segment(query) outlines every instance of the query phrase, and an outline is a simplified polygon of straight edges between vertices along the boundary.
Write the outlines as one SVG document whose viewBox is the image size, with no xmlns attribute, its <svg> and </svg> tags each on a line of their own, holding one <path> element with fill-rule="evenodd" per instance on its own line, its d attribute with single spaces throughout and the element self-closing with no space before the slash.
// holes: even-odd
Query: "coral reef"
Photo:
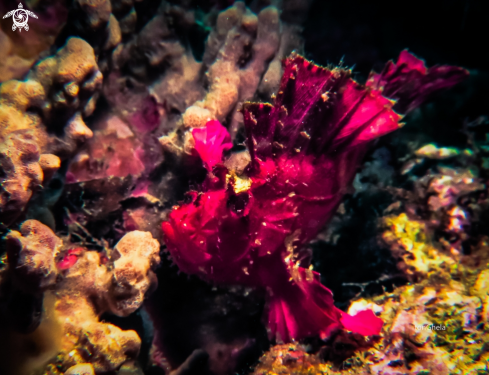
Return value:
<svg viewBox="0 0 489 375">
<path fill-rule="evenodd" d="M 396 47 L 381 55 L 359 47 L 345 62 L 355 56 L 361 65 L 370 60 L 368 70 L 331 65 L 331 56 L 321 57 L 327 68 L 304 59 L 303 35 L 308 36 L 306 56 L 314 56 L 308 19 L 320 6 L 311 0 L 26 0 L 24 6 L 40 17 L 32 20 L 29 33 L 10 31 L 10 18 L 0 23 L 0 373 L 8 375 L 154 375 L 169 374 L 486 374 L 488 363 L 488 178 L 489 178 L 488 119 L 472 117 L 487 78 L 484 71 L 471 71 L 471 78 L 450 93 L 443 105 L 431 100 L 443 90 L 467 80 L 468 70 L 450 65 L 431 66 L 432 62 L 454 62 L 451 58 L 435 59 L 436 56 L 413 44 L 396 41 Z M 367 73 L 375 63 L 377 68 L 406 45 L 427 58 L 428 64 L 406 50 L 376 72 Z M 334 32 L 334 22 L 345 15 L 333 12 L 320 21 L 333 30 L 328 39 L 341 38 Z M 350 23 L 351 35 L 365 35 L 364 30 Z M 9 0 L 0 5 L 1 12 L 18 6 Z M 344 43 L 346 50 L 359 45 L 356 37 Z M 367 19 L 374 5 L 363 7 Z"/>
<path fill-rule="evenodd" d="M 206 71 L 205 84 L 209 88 L 205 95 L 202 89 L 194 101 L 176 107 L 182 115 L 181 126 L 177 127 L 172 133 L 161 138 L 160 141 L 166 149 L 175 152 L 179 150 L 187 153 L 191 153 L 192 145 L 191 137 L 182 135 L 182 131 L 204 126 L 208 120 L 214 119 L 220 121 L 229 120 L 231 135 L 235 134 L 243 123 L 242 114 L 237 111 L 245 100 L 254 99 L 260 84 L 266 82 L 269 88 L 262 91 L 274 92 L 278 86 L 281 69 L 273 68 L 278 73 L 268 73 L 272 68 L 272 64 L 277 65 L 277 60 L 284 57 L 300 44 L 289 40 L 296 40 L 299 29 L 280 31 L 280 22 L 278 10 L 272 6 L 265 8 L 255 15 L 241 2 L 236 2 L 233 6 L 218 15 L 215 27 L 209 35 L 201 64 L 194 63 L 194 73 L 187 72 L 181 68 L 175 71 L 174 77 L 170 76 L 155 85 L 154 92 L 160 100 L 178 96 L 171 84 L 177 78 L 176 74 L 182 75 L 181 69 L 184 73 L 183 78 L 193 79 L 194 86 L 203 84 L 199 71 Z M 181 63 L 185 64 L 189 57 L 185 56 Z M 267 77 L 274 74 L 274 79 Z"/>
<path fill-rule="evenodd" d="M 183 115 L 183 123 L 186 128 L 202 128 L 209 119 L 224 120 L 228 114 L 232 113 L 230 128 L 232 133 L 237 132 L 239 120 L 235 117 L 242 116 L 234 110 L 238 104 L 253 97 L 267 66 L 266 63 L 274 57 L 279 46 L 279 17 L 277 9 L 270 7 L 264 9 L 256 16 L 244 7 L 244 3 L 238 1 L 234 6 L 219 14 L 215 30 L 212 31 L 207 40 L 207 47 L 203 57 L 203 62 L 208 68 L 207 77 L 209 84 L 209 89 L 202 101 L 199 101 L 187 108 Z M 256 32 L 256 37 L 250 49 L 251 40 Z"/>
<path fill-rule="evenodd" d="M 105 74 L 109 68 L 113 50 L 118 46 L 122 39 L 121 31 L 118 20 L 112 13 L 112 3 L 108 0 L 98 0 L 94 1 L 82 0 L 75 0 L 68 15 L 67 24 L 58 38 L 57 44 L 62 43 L 71 36 L 77 36 L 82 38 L 91 45 L 97 58 L 98 65 L 101 71 Z"/>
<path fill-rule="evenodd" d="M 22 213 L 34 190 L 46 180 L 43 173 L 48 177 L 59 167 L 60 161 L 58 157 L 65 158 L 74 152 L 79 144 L 92 136 L 92 132 L 84 123 L 83 116 L 88 116 L 94 111 L 97 98 L 96 92 L 101 87 L 102 76 L 98 69 L 91 47 L 81 39 L 71 38 L 56 55 L 40 61 L 30 72 L 25 81 L 17 81 L 13 80 L 2 83 L 0 87 L 0 115 L 2 150 L 1 166 L 2 170 L 1 181 L 2 196 L 1 207 L 2 211 L 0 219 L 4 224 L 9 224 Z"/>
<path fill-rule="evenodd" d="M 40 291 L 44 291 L 56 282 L 57 271 L 55 261 L 55 256 L 59 251 L 62 244 L 61 240 L 55 236 L 51 230 L 40 223 L 36 221 L 27 221 L 20 228 L 21 232 L 12 231 L 7 237 L 8 263 L 15 271 L 12 276 L 16 285 L 29 292 L 35 293 Z"/>
<path fill-rule="evenodd" d="M 455 263 L 466 253 L 471 252 L 467 249 L 484 239 L 476 234 L 478 223 L 487 207 L 486 191 L 487 187 L 483 178 L 479 177 L 479 171 L 473 167 L 481 157 L 469 148 L 462 150 L 455 148 L 438 148 L 430 143 L 414 151 L 412 158 L 404 163 L 401 173 L 408 174 L 415 166 L 420 167 L 429 159 L 432 164 L 425 174 L 415 179 L 412 191 L 400 190 L 396 194 L 400 199 L 397 203 L 405 212 L 398 215 L 388 215 L 382 219 L 383 225 L 387 230 L 383 232 L 382 239 L 394 253 L 396 258 L 403 260 L 397 266 L 413 281 L 420 275 L 424 276 L 442 263 Z"/>
<path fill-rule="evenodd" d="M 128 126 L 116 116 L 112 116 L 102 120 L 94 126 L 94 137 L 97 142 L 89 142 L 86 151 L 78 153 L 76 157 L 72 162 L 67 177 L 67 183 L 80 182 L 111 177 L 125 177 L 129 175 L 138 178 L 144 170 L 144 166 L 143 162 L 139 156 L 142 152 L 142 144 Z"/>
<path fill-rule="evenodd" d="M 100 199 L 92 206 L 88 201 L 79 214 L 85 217 L 81 221 L 93 222 L 120 210 L 120 204 L 109 204 L 115 196 L 108 194 L 107 185 L 121 194 L 116 200 L 128 202 L 122 218 L 124 228 L 150 230 L 155 235 L 160 233 L 159 224 L 166 216 L 168 204 L 180 198 L 188 176 L 192 179 L 199 174 L 199 162 L 193 151 L 193 139 L 190 132 L 191 128 L 185 124 L 186 111 L 191 112 L 205 102 L 220 114 L 218 119 L 238 119 L 242 125 L 242 114 L 236 111 L 243 101 L 260 95 L 258 86 L 271 58 L 277 62 L 294 48 L 300 48 L 300 18 L 280 22 L 278 9 L 268 4 L 254 4 L 255 14 L 240 1 L 218 15 L 216 8 L 211 8 L 217 18 L 203 17 L 192 4 L 161 1 L 152 18 L 136 33 L 127 33 L 111 57 L 110 70 L 105 77 L 103 93 L 110 107 L 109 114 L 94 119 L 90 126 L 94 135 L 71 161 L 66 178 L 70 205 L 81 190 Z M 190 38 L 197 32 L 201 21 L 211 31 L 203 52 L 202 62 L 197 61 L 192 46 L 181 42 L 182 37 Z M 120 20 L 135 15 L 144 17 L 144 11 L 132 3 L 112 3 L 113 13 Z M 207 115 L 198 121 L 202 127 L 207 121 Z M 301 4 L 299 8 L 306 12 L 307 4 Z M 237 132 L 240 125 L 233 120 Z M 155 174 L 164 167 L 165 173 Z M 156 137 L 167 146 L 162 147 Z M 273 91 L 279 86 L 276 81 Z M 234 92 L 231 96 L 224 91 Z M 281 63 L 278 72 L 281 77 Z M 287 16 L 289 10 L 282 15 Z"/>
<path fill-rule="evenodd" d="M 112 250 L 107 249 L 103 252 L 91 251 L 85 248 L 73 246 L 57 237 L 49 228 L 34 220 L 23 222 L 20 233 L 13 231 L 7 235 L 8 266 L 4 271 L 4 293 L 15 294 L 17 290 L 42 299 L 42 292 L 48 293 L 53 301 L 52 312 L 59 326 L 58 333 L 54 331 L 50 340 L 59 340 L 55 359 L 47 358 L 51 364 L 47 366 L 46 374 L 60 374 L 72 366 L 90 363 L 95 373 L 105 373 L 116 370 L 125 362 L 137 357 L 141 342 L 136 332 L 130 330 L 125 331 L 114 325 L 99 321 L 99 316 L 107 311 L 120 316 L 128 316 L 142 305 L 146 294 L 156 287 L 156 279 L 153 271 L 159 263 L 159 243 L 147 232 L 136 231 L 130 232 L 123 237 Z M 13 364 L 3 358 L 10 367 L 5 371 L 13 371 L 20 364 Z M 24 350 L 20 347 L 6 349 L 10 353 Z M 16 335 L 15 331 L 7 330 L 6 335 Z M 29 329 L 36 332 L 35 326 Z M 31 345 L 36 345 L 34 339 Z M 42 347 L 37 350 L 42 352 Z"/>
<path fill-rule="evenodd" d="M 193 139 L 190 133 L 191 127 L 203 127 L 209 118 L 231 121 L 234 134 L 242 127 L 242 115 L 238 110 L 242 102 L 258 95 L 258 87 L 271 59 L 281 59 L 294 48 L 300 47 L 299 19 L 281 35 L 281 23 L 278 9 L 272 6 L 256 5 L 256 15 L 240 1 L 216 15 L 216 18 L 202 18 L 198 10 L 190 4 L 178 4 L 162 1 L 153 17 L 135 34 L 128 33 L 112 54 L 109 72 L 104 83 L 104 96 L 111 108 L 110 114 L 95 120 L 91 127 L 94 136 L 72 161 L 67 176 L 67 182 L 75 189 L 81 182 L 110 180 L 126 191 L 121 201 L 144 195 L 150 200 L 132 205 L 132 212 L 163 218 L 161 206 L 175 199 L 175 193 L 177 182 L 178 175 L 192 175 L 198 167 L 198 159 L 193 156 Z M 180 42 L 182 34 L 190 39 L 199 23 L 203 21 L 211 31 L 206 43 L 201 62 L 197 61 L 191 48 Z M 113 3 L 113 13 L 121 20 L 136 14 L 144 15 L 142 10 L 134 11 L 134 4 Z M 179 161 L 171 163 L 170 169 L 159 183 L 150 183 L 148 179 L 155 179 L 155 172 L 165 161 L 169 162 L 175 158 Z M 136 228 L 137 216 L 129 220 L 132 213 L 127 212 L 124 226 Z M 106 190 L 91 186 L 94 195 L 106 194 Z M 183 154 L 183 166 L 195 165 L 191 168 L 180 167 Z M 152 213 L 155 205 L 159 213 Z M 158 136 L 164 147 L 157 142 Z M 113 177 L 119 178 L 118 184 Z"/>
<path fill-rule="evenodd" d="M 1 195 L 0 206 L 2 210 L 0 217 L 1 222 L 7 224 L 11 223 L 21 212 L 30 199 L 34 190 L 42 183 L 44 178 L 39 149 L 36 143 L 28 138 L 12 135 L 5 140 L 0 147 L 0 167 L 2 172 L 1 183 Z M 43 160 L 48 156 L 52 163 L 46 166 L 46 174 L 55 170 L 61 165 L 59 159 L 55 155 L 43 154 Z"/>
</svg>

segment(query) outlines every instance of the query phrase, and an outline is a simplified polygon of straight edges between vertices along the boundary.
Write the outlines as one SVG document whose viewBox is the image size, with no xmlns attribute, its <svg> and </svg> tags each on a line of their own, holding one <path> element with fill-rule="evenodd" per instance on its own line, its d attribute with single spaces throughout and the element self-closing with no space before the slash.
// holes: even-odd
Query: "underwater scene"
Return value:
<svg viewBox="0 0 489 375">
<path fill-rule="evenodd" d="M 489 49 L 487 43 L 489 13 L 486 0 L 414 0 L 407 2 L 348 0 L 0 0 L 0 22 L 0 375 L 489 375 Z"/>
</svg>

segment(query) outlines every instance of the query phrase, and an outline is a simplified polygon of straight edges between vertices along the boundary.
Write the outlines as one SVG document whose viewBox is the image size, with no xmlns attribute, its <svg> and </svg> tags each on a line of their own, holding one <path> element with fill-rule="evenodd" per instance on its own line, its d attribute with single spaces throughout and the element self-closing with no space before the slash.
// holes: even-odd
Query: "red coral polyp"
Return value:
<svg viewBox="0 0 489 375">
<path fill-rule="evenodd" d="M 57 268 L 60 270 L 67 270 L 69 269 L 75 265 L 77 261 L 79 256 L 83 253 L 84 249 L 82 248 L 73 248 L 68 250 L 64 253 L 62 258 L 56 263 Z"/>
<path fill-rule="evenodd" d="M 318 273 L 301 267 L 298 251 L 314 237 L 335 212 L 345 191 L 349 186 L 371 140 L 398 128 L 401 117 L 392 110 L 394 102 L 382 96 L 380 91 L 360 85 L 350 78 L 350 72 L 339 68 L 331 70 L 314 65 L 300 56 L 294 55 L 284 63 L 284 74 L 274 104 L 246 103 L 243 108 L 244 121 L 251 161 L 244 174 L 239 176 L 232 170 L 222 174 L 208 173 L 208 179 L 220 179 L 220 184 L 202 184 L 202 191 L 190 193 L 190 202 L 174 208 L 162 227 L 167 248 L 181 271 L 218 283 L 239 284 L 266 289 L 268 297 L 267 321 L 271 338 L 286 342 L 313 335 L 325 338 L 333 331 L 342 328 L 366 335 L 380 334 L 382 321 L 369 310 L 351 317 L 334 306 L 332 294 L 320 281 Z M 214 121 L 208 123 L 205 129 L 193 129 L 196 150 L 210 173 L 215 165 L 222 164 L 223 151 L 230 149 L 230 139 L 224 127 Z"/>
</svg>

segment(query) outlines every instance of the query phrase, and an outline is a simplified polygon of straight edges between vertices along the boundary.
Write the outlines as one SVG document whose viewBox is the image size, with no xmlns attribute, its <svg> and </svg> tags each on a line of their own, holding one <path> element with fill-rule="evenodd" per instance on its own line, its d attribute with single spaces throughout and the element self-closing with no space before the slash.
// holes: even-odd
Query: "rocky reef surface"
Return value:
<svg viewBox="0 0 489 375">
<path fill-rule="evenodd" d="M 449 65 L 428 65 L 408 50 L 363 75 L 341 64 L 323 67 L 303 57 L 309 19 L 318 5 L 308 0 L 199 1 L 153 0 L 26 1 L 24 7 L 35 13 L 28 32 L 11 30 L 11 19 L 2 19 L 0 30 L 0 373 L 8 375 L 315 374 L 487 374 L 489 366 L 489 203 L 487 181 L 489 174 L 489 123 L 485 112 L 458 121 L 455 140 L 430 124 L 457 114 L 460 107 L 487 94 L 485 72 Z M 0 7 L 5 13 L 18 5 L 6 0 Z"/>
</svg>

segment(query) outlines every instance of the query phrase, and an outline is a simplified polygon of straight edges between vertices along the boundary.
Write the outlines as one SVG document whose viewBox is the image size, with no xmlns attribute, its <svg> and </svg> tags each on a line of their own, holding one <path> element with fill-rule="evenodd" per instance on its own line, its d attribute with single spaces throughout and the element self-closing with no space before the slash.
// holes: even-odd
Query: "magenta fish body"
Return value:
<svg viewBox="0 0 489 375">
<path fill-rule="evenodd" d="M 208 129 L 193 129 L 195 147 L 208 171 L 208 179 L 214 183 L 204 183 L 201 191 L 190 192 L 191 201 L 174 209 L 162 227 L 166 244 L 173 259 L 182 271 L 217 283 L 246 285 L 268 290 L 267 322 L 271 338 L 285 342 L 313 335 L 327 336 L 334 330 L 343 328 L 365 335 L 379 334 L 383 322 L 370 311 L 365 311 L 351 317 L 335 307 L 331 292 L 319 282 L 319 274 L 301 266 L 299 250 L 312 239 L 333 215 L 348 188 L 371 141 L 398 128 L 401 117 L 392 108 L 395 102 L 385 98 L 380 91 L 360 85 L 350 78 L 350 71 L 337 68 L 332 70 L 317 66 L 296 54 L 284 62 L 284 73 L 274 104 L 246 103 L 243 109 L 248 149 L 252 159 L 243 175 L 239 176 L 224 166 L 223 152 L 230 148 L 226 129 L 214 121 L 209 122 Z"/>
</svg>

